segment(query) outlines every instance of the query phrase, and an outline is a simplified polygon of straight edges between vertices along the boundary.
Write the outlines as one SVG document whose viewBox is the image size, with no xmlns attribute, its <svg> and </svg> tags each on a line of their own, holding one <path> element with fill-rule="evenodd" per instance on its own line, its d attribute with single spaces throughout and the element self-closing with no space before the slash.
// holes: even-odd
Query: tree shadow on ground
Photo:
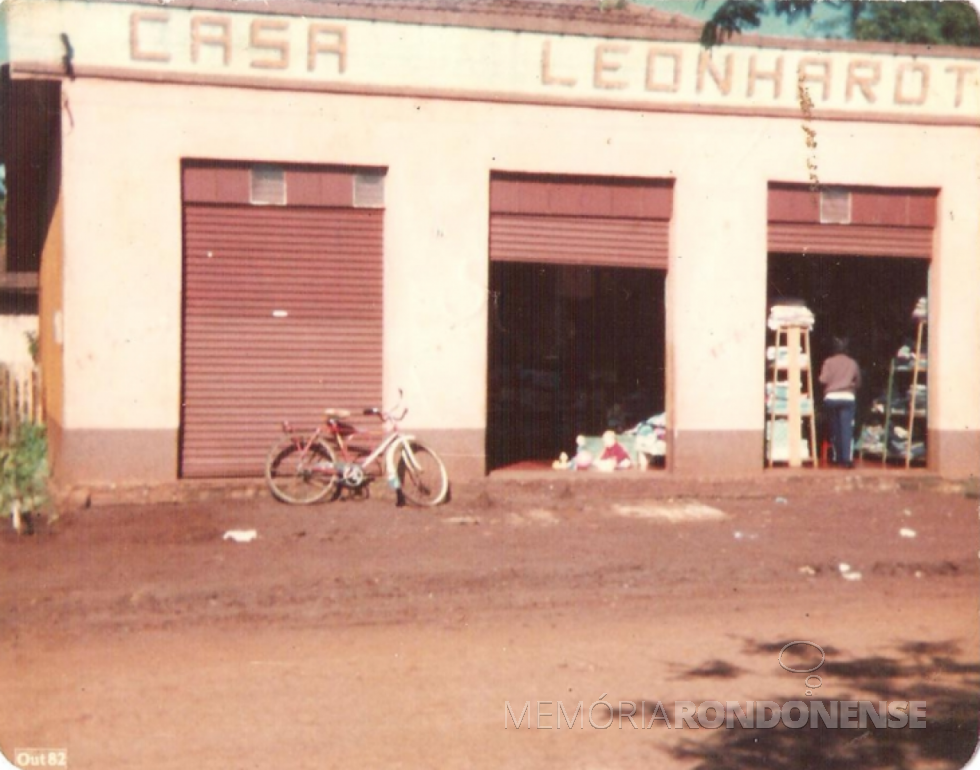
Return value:
<svg viewBox="0 0 980 770">
<path fill-rule="evenodd" d="M 707 678 L 730 679 L 739 677 L 747 671 L 726 661 L 717 659 L 713 659 L 705 662 L 694 668 L 686 670 L 678 677 L 685 680 L 692 678 Z"/>
<path fill-rule="evenodd" d="M 921 767 L 959 769 L 971 758 L 977 745 L 980 704 L 980 664 L 962 661 L 957 643 L 945 642 L 911 642 L 897 647 L 897 657 L 881 655 L 851 658 L 832 660 L 827 647 L 828 659 L 818 670 L 824 681 L 833 678 L 841 695 L 836 700 L 872 701 L 877 712 L 880 701 L 900 704 L 910 701 L 925 701 L 925 728 L 877 726 L 868 718 L 864 728 L 832 728 L 812 715 L 818 702 L 829 712 L 832 701 L 815 697 L 770 697 L 778 704 L 801 700 L 809 706 L 811 718 L 804 727 L 792 728 L 781 723 L 772 728 L 742 727 L 736 719 L 732 728 L 720 728 L 702 739 L 686 739 L 672 752 L 675 757 L 693 763 L 698 770 L 737 770 L 764 768 L 768 770 L 910 770 Z M 784 644 L 760 644 L 750 641 L 745 647 L 748 654 L 778 654 Z M 703 667 L 718 668 L 718 661 L 710 660 Z M 789 721 L 799 718 L 801 712 L 793 711 Z M 899 720 L 893 716 L 886 724 L 895 725 Z"/>
</svg>

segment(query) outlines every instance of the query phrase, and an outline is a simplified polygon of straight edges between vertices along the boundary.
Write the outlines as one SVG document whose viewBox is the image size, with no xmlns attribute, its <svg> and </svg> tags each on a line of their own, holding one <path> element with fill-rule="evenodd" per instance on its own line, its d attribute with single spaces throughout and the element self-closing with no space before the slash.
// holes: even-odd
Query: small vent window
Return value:
<svg viewBox="0 0 980 770">
<path fill-rule="evenodd" d="M 830 188 L 820 192 L 820 224 L 851 224 L 851 193 L 847 190 Z"/>
<path fill-rule="evenodd" d="M 250 202 L 255 205 L 285 205 L 287 200 L 285 171 L 282 167 L 267 165 L 256 165 L 251 170 Z"/>
<path fill-rule="evenodd" d="M 362 172 L 354 175 L 353 190 L 353 204 L 355 208 L 384 208 L 384 185 L 385 177 L 383 172 Z"/>
</svg>

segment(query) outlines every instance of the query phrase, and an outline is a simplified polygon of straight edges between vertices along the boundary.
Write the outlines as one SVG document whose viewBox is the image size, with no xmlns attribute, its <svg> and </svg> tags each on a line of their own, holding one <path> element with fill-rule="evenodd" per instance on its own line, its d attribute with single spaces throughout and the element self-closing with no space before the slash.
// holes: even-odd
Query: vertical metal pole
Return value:
<svg viewBox="0 0 980 770">
<path fill-rule="evenodd" d="M 776 415 L 776 395 L 779 382 L 779 354 L 782 329 L 777 327 L 774 337 L 774 359 L 772 365 L 772 376 L 771 383 L 772 389 L 770 394 L 769 415 L 769 428 L 767 440 L 767 453 L 768 467 L 772 468 L 774 461 L 775 437 Z"/>
<path fill-rule="evenodd" d="M 805 355 L 803 363 L 805 365 L 807 374 L 807 395 L 810 400 L 809 425 L 810 446 L 813 468 L 815 469 L 819 467 L 819 460 L 817 448 L 817 444 L 815 424 L 816 414 L 816 401 L 813 386 L 812 359 L 810 345 L 810 335 L 809 330 L 803 330 L 803 337 L 805 344 Z"/>
<path fill-rule="evenodd" d="M 801 333 L 800 327 L 794 326 L 787 329 L 788 362 L 787 395 L 788 415 L 787 423 L 788 457 L 789 467 L 802 467 L 802 454 L 801 450 L 802 438 L 801 395 L 801 376 L 800 355 Z"/>
<path fill-rule="evenodd" d="M 914 422 L 916 415 L 916 398 L 919 372 L 921 368 L 919 364 L 921 353 L 923 332 L 925 321 L 920 321 L 918 324 L 915 359 L 913 366 L 913 370 L 912 383 L 910 387 L 907 443 L 906 452 L 906 468 L 910 468 L 911 464 L 912 446 Z"/>
</svg>

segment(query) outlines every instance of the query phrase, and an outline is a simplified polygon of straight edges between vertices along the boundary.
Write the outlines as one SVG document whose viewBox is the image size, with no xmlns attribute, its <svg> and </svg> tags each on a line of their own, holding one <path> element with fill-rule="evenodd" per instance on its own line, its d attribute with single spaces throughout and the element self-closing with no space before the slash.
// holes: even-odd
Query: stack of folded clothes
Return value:
<svg viewBox="0 0 980 770">
<path fill-rule="evenodd" d="M 768 346 L 766 352 L 767 361 L 774 364 L 779 367 L 784 368 L 788 365 L 789 359 L 789 348 L 781 345 L 778 349 L 774 346 Z M 803 364 L 805 363 L 803 349 L 799 349 L 798 360 Z"/>
<path fill-rule="evenodd" d="M 866 425 L 862 430 L 861 435 L 855 448 L 860 452 L 880 456 L 885 452 L 884 425 Z"/>
<path fill-rule="evenodd" d="M 790 433 L 787 421 L 777 421 L 773 424 L 766 423 L 766 436 L 769 454 L 768 459 L 774 462 L 786 462 L 789 458 L 789 437 Z M 810 447 L 809 442 L 804 440 L 800 444 L 800 454 L 802 460 L 810 460 Z"/>
<path fill-rule="evenodd" d="M 909 451 L 909 445 L 910 439 L 908 431 L 903 428 L 895 425 L 891 432 L 888 444 L 889 451 L 892 455 L 905 456 Z M 911 459 L 921 459 L 925 457 L 925 442 L 921 440 L 913 440 L 911 442 L 911 449 L 910 453 Z"/>
<path fill-rule="evenodd" d="M 918 361 L 916 361 L 916 354 L 909 344 L 905 344 L 897 351 L 895 356 L 896 362 L 896 368 L 903 371 L 907 370 L 911 371 L 917 362 L 920 370 L 927 369 L 927 355 L 925 350 L 921 351 L 918 357 Z"/>
<path fill-rule="evenodd" d="M 635 448 L 640 457 L 638 458 L 640 466 L 644 466 L 645 455 L 652 457 L 661 457 L 666 455 L 666 413 L 661 413 L 639 423 L 626 433 L 635 435 Z"/>
<path fill-rule="evenodd" d="M 909 400 L 914 403 L 914 408 L 917 412 L 925 410 L 927 407 L 927 386 L 923 384 L 918 384 L 911 388 L 910 387 Z"/>
<path fill-rule="evenodd" d="M 778 383 L 774 384 L 770 382 L 766 384 L 766 403 L 767 413 L 775 412 L 776 414 L 785 415 L 788 410 L 788 383 Z M 802 415 L 808 415 L 812 413 L 813 407 L 812 399 L 803 395 L 800 399 L 800 410 Z"/>
<path fill-rule="evenodd" d="M 769 328 L 773 330 L 787 326 L 800 327 L 809 330 L 813 328 L 815 320 L 813 313 L 804 304 L 779 304 L 771 306 L 768 322 Z"/>
<path fill-rule="evenodd" d="M 913 311 L 912 318 L 917 321 L 926 320 L 927 316 L 927 298 L 922 296 L 918 301 Z"/>
</svg>

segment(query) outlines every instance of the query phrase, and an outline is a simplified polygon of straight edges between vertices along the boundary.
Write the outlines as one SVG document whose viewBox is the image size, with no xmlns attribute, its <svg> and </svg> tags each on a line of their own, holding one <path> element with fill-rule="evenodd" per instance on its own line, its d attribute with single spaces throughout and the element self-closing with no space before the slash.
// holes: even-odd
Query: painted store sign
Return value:
<svg viewBox="0 0 980 770">
<path fill-rule="evenodd" d="M 809 118 L 842 117 L 980 123 L 980 63 L 977 59 L 808 50 L 794 48 L 722 46 L 709 51 L 694 43 L 667 43 L 386 22 L 325 19 L 140 6 L 117 3 L 36 3 L 20 0 L 7 7 L 21 33 L 10 44 L 14 67 L 57 66 L 65 55 L 61 32 L 68 34 L 75 69 L 103 75 L 209 80 L 252 85 L 281 81 L 289 87 L 557 103 L 581 103 L 633 109 L 668 109 L 773 114 L 806 111 Z"/>
</svg>

